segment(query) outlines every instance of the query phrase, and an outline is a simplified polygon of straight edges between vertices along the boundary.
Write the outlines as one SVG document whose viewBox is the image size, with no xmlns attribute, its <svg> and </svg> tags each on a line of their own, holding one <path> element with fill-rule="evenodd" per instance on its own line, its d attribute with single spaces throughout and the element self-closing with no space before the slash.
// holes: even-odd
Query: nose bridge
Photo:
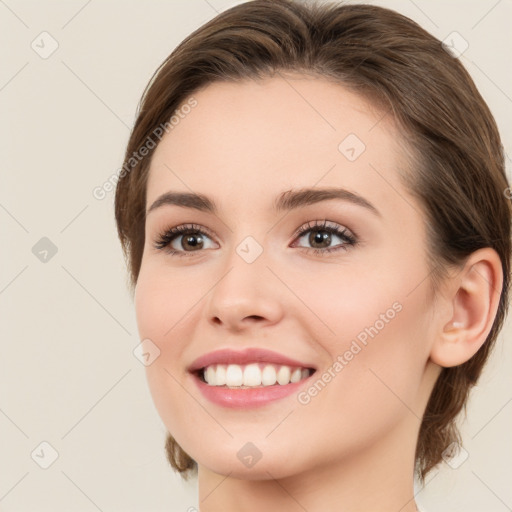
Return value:
<svg viewBox="0 0 512 512">
<path fill-rule="evenodd" d="M 249 317 L 263 319 L 273 322 L 277 320 L 282 311 L 274 276 L 267 267 L 269 263 L 267 251 L 253 236 L 247 236 L 234 246 L 221 265 L 222 269 L 210 295 L 208 306 L 208 312 L 209 318 L 222 323 L 234 325 Z"/>
</svg>

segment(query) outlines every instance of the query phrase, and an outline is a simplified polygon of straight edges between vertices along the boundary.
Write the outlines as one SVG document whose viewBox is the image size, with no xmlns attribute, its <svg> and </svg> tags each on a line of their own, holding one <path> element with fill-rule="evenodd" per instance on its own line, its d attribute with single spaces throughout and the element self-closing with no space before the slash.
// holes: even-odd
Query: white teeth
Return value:
<svg viewBox="0 0 512 512">
<path fill-rule="evenodd" d="M 219 386 L 224 385 L 226 385 L 226 366 L 224 365 L 217 365 L 216 372 L 215 381 L 215 385 Z"/>
<path fill-rule="evenodd" d="M 252 387 L 261 385 L 262 377 L 261 371 L 258 364 L 248 364 L 243 371 L 243 385 Z"/>
<path fill-rule="evenodd" d="M 207 367 L 205 372 L 204 377 L 207 383 L 211 385 L 217 385 L 216 380 L 216 372 L 214 367 L 212 366 L 208 366 L 210 367 Z"/>
<path fill-rule="evenodd" d="M 262 384 L 265 386 L 273 385 L 275 384 L 277 379 L 275 367 L 271 365 L 266 365 L 263 370 L 262 375 Z"/>
<path fill-rule="evenodd" d="M 277 374 L 277 381 L 280 385 L 284 385 L 289 383 L 290 382 L 291 372 L 290 367 L 286 366 L 281 366 L 278 371 Z"/>
<path fill-rule="evenodd" d="M 226 386 L 241 386 L 243 383 L 243 375 L 242 368 L 238 365 L 231 364 L 227 366 L 226 375 Z"/>
<path fill-rule="evenodd" d="M 219 364 L 209 366 L 203 370 L 203 376 L 205 381 L 212 386 L 243 387 L 262 387 L 276 385 L 274 384 L 284 385 L 297 382 L 308 377 L 311 373 L 310 369 L 302 368 L 291 368 L 286 365 L 277 365 L 258 363 L 253 363 L 246 365 L 238 365 L 234 364 L 226 365 Z"/>
<path fill-rule="evenodd" d="M 300 380 L 301 380 L 302 375 L 302 371 L 301 368 L 295 368 L 291 374 L 290 381 L 293 383 L 297 382 Z"/>
</svg>

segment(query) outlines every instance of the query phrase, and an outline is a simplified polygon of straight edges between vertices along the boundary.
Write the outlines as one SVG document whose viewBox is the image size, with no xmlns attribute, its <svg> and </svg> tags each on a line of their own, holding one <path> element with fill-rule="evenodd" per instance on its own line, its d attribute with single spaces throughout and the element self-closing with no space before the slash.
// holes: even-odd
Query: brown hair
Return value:
<svg viewBox="0 0 512 512">
<path fill-rule="evenodd" d="M 390 113 L 401 128 L 412 158 L 412 174 L 403 177 L 409 189 L 421 202 L 429 227 L 429 259 L 432 283 L 437 283 L 449 266 L 461 264 L 473 251 L 490 246 L 497 251 L 502 263 L 504 278 L 497 314 L 486 342 L 471 359 L 457 367 L 443 368 L 433 390 L 421 423 L 416 452 L 416 472 L 421 479 L 442 460 L 442 452 L 454 441 L 461 442 L 455 419 L 465 407 L 470 389 L 477 381 L 503 323 L 508 303 L 510 271 L 510 241 L 511 208 L 505 194 L 508 184 L 504 169 L 504 154 L 494 118 L 462 64 L 444 49 L 439 41 L 411 20 L 391 10 L 375 6 L 306 3 L 290 0 L 254 0 L 226 10 L 188 36 L 158 68 L 144 91 L 116 190 L 115 212 L 119 236 L 129 266 L 132 289 L 137 280 L 141 264 L 145 234 L 146 185 L 152 149 L 145 158 L 137 157 L 155 134 L 157 127 L 165 125 L 178 108 L 192 93 L 213 82 L 269 77 L 280 71 L 293 71 L 330 79 L 357 92 Z M 185 476 L 197 465 L 168 434 L 165 448 L 170 465 Z"/>
</svg>

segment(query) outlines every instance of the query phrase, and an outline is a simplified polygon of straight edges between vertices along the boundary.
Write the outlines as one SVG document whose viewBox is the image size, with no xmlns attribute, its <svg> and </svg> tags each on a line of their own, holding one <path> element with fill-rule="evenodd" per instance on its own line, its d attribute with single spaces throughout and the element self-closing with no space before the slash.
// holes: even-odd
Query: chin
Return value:
<svg viewBox="0 0 512 512">
<path fill-rule="evenodd" d="M 204 467 L 213 472 L 220 475 L 225 475 L 235 479 L 256 481 L 261 480 L 268 480 L 274 478 L 279 479 L 287 477 L 300 472 L 300 469 L 289 465 L 284 457 L 274 456 L 265 460 L 263 457 L 252 466 L 246 466 L 237 459 L 235 463 L 232 458 L 214 459 L 213 457 L 198 463 Z"/>
</svg>

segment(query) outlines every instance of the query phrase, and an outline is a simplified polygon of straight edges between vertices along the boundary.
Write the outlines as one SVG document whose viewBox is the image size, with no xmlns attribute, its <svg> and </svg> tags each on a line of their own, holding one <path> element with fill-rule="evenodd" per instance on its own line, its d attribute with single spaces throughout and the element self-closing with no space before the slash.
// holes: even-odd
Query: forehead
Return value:
<svg viewBox="0 0 512 512">
<path fill-rule="evenodd" d="M 194 93 L 195 107 L 182 110 L 179 120 L 163 138 L 153 154 L 147 190 L 148 205 L 167 190 L 200 192 L 217 197 L 221 208 L 226 197 L 232 205 L 248 208 L 260 207 L 271 208 L 276 195 L 283 191 L 298 188 L 340 186 L 372 197 L 372 202 L 384 202 L 401 187 L 396 168 L 406 166 L 397 139 L 398 135 L 392 119 L 363 98 L 339 85 L 321 78 L 301 75 L 280 75 L 256 81 L 228 82 L 215 82 Z"/>
</svg>

